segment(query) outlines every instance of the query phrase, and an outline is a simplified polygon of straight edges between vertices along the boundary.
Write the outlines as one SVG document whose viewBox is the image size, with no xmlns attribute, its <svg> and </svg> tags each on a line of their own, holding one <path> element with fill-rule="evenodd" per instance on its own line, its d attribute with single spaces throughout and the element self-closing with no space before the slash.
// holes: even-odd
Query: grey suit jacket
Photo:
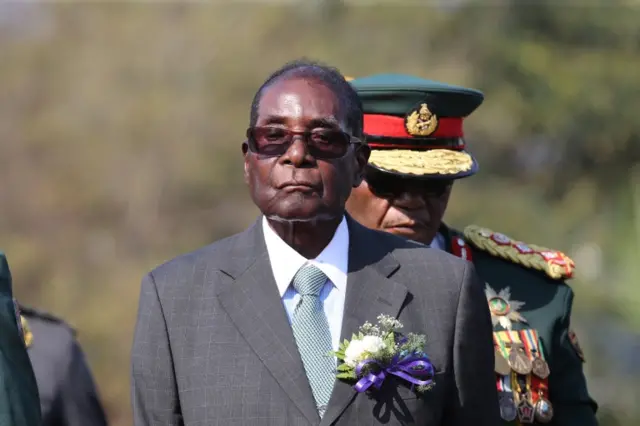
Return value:
<svg viewBox="0 0 640 426">
<path fill-rule="evenodd" d="M 483 288 L 470 263 L 445 253 L 388 234 L 370 230 L 349 219 L 350 243 L 348 281 L 342 332 L 342 338 L 348 338 L 366 321 L 374 322 L 379 314 L 397 316 L 403 323 L 405 332 L 424 333 L 427 337 L 426 351 L 436 369 L 436 387 L 419 398 L 404 384 L 389 376 L 380 390 L 370 394 L 357 394 L 350 383 L 337 380 L 323 420 L 318 416 L 312 394 L 271 269 L 259 220 L 246 231 L 170 261 L 154 270 L 143 278 L 132 355 L 132 400 L 135 426 L 330 425 L 401 425 L 492 426 L 500 424 L 493 368 L 492 328 Z"/>
</svg>

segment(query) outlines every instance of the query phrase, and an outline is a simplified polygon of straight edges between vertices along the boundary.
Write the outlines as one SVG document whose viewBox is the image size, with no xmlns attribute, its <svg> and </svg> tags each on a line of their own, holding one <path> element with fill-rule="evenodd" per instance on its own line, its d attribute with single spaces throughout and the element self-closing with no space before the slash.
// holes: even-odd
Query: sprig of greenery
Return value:
<svg viewBox="0 0 640 426">
<path fill-rule="evenodd" d="M 410 333 L 405 336 L 406 341 L 398 348 L 400 352 L 414 353 L 418 353 L 422 354 L 426 343 L 426 337 L 423 335 L 419 335 L 414 333 Z"/>
<path fill-rule="evenodd" d="M 338 374 L 337 372 L 336 377 L 339 379 L 350 380 L 356 380 L 357 378 L 355 371 L 355 369 L 351 367 L 346 364 L 342 363 L 337 368 Z"/>
</svg>

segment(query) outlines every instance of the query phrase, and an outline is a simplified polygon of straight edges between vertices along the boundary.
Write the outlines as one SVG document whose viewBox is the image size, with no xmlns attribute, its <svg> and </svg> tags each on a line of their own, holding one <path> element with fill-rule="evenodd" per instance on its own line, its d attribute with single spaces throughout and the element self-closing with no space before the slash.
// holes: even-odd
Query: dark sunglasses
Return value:
<svg viewBox="0 0 640 426">
<path fill-rule="evenodd" d="M 453 180 L 427 179 L 421 180 L 419 179 L 390 176 L 369 167 L 365 174 L 365 179 L 371 191 L 378 196 L 384 198 L 396 198 L 406 193 L 418 194 L 426 197 L 435 198 L 443 196 L 453 184 Z"/>
<path fill-rule="evenodd" d="M 361 141 L 342 131 L 333 129 L 316 129 L 309 131 L 295 131 L 283 128 L 265 126 L 267 127 L 253 127 L 248 129 L 246 133 L 248 145 L 249 149 L 254 153 L 266 156 L 280 156 L 284 154 L 292 144 L 295 136 L 301 136 L 305 142 L 310 155 L 317 159 L 335 159 L 344 156 L 347 152 L 351 144 L 360 144 Z"/>
</svg>

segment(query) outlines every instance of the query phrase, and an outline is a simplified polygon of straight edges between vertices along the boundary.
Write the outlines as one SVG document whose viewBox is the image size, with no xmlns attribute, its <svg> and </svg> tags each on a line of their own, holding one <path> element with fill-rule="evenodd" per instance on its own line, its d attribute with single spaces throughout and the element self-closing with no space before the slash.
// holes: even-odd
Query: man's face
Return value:
<svg viewBox="0 0 640 426">
<path fill-rule="evenodd" d="M 278 146 L 266 146 L 268 154 L 260 154 L 249 148 L 247 141 L 243 144 L 245 180 L 249 186 L 252 198 L 261 211 L 270 219 L 285 221 L 301 221 L 328 220 L 343 216 L 345 203 L 353 188 L 361 182 L 369 151 L 367 147 L 351 144 L 347 130 L 338 98 L 329 88 L 319 81 L 300 78 L 285 78 L 266 88 L 261 97 L 255 128 L 260 130 L 259 138 L 265 145 L 285 139 L 281 136 L 288 133 L 290 144 L 280 155 L 273 155 Z M 335 149 L 336 144 L 344 144 L 347 152 L 337 158 L 323 158 L 333 156 L 342 149 Z M 318 149 L 331 154 L 329 155 L 318 154 Z"/>
<path fill-rule="evenodd" d="M 430 244 L 438 231 L 447 206 L 452 186 L 452 181 L 446 180 L 428 180 L 406 179 L 390 176 L 369 168 L 362 183 L 353 191 L 347 203 L 347 210 L 352 217 L 367 227 L 384 231 L 426 244 Z"/>
</svg>

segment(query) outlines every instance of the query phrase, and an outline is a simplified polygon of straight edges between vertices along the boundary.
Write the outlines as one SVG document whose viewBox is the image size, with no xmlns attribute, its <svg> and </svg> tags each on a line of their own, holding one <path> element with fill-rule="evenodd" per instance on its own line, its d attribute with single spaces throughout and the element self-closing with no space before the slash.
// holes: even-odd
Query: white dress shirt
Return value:
<svg viewBox="0 0 640 426">
<path fill-rule="evenodd" d="M 430 245 L 429 244 L 430 248 L 433 248 L 446 251 L 446 244 L 444 236 L 439 232 L 435 235 L 435 236 Z"/>
<path fill-rule="evenodd" d="M 291 284 L 295 275 L 301 267 L 307 264 L 311 264 L 317 267 L 328 277 L 327 281 L 321 291 L 320 296 L 331 334 L 333 350 L 338 350 L 342 325 L 343 316 L 346 293 L 349 243 L 349 234 L 347 222 L 344 216 L 332 239 L 322 252 L 314 259 L 310 260 L 305 258 L 280 238 L 269 225 L 267 220 L 263 217 L 262 225 L 266 245 L 274 277 L 288 317 L 291 324 L 295 308 L 302 298 Z"/>
</svg>

